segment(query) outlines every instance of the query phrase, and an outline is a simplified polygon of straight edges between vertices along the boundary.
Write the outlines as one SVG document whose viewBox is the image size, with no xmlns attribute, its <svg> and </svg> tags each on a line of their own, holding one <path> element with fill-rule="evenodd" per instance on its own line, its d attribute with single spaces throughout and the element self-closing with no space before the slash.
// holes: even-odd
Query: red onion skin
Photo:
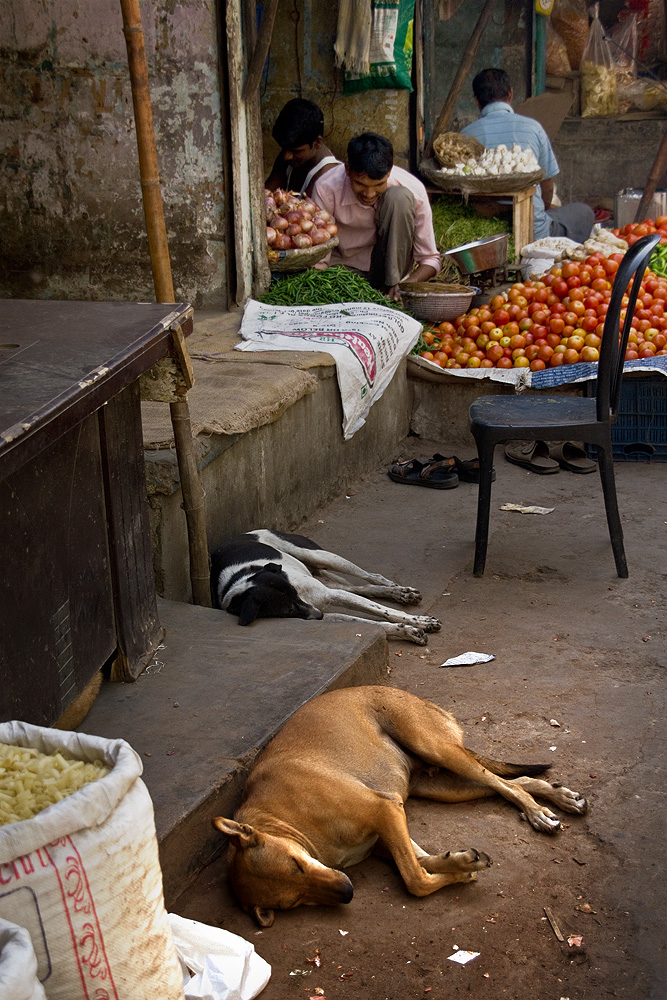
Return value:
<svg viewBox="0 0 667 1000">
<path fill-rule="evenodd" d="M 278 231 L 283 231 L 287 229 L 289 224 L 285 218 L 279 215 L 274 217 L 270 220 L 270 225 Z"/>
<path fill-rule="evenodd" d="M 296 235 L 291 239 L 296 249 L 303 249 L 312 246 L 312 241 L 309 235 L 303 234 Z"/>
<path fill-rule="evenodd" d="M 337 225 L 333 223 L 330 223 L 325 226 L 326 231 L 332 236 L 337 234 Z"/>
<path fill-rule="evenodd" d="M 330 234 L 323 228 L 314 228 L 310 234 L 313 245 L 321 245 L 330 239 Z"/>
<path fill-rule="evenodd" d="M 276 229 L 267 225 L 267 244 L 272 245 L 278 235 Z"/>
</svg>

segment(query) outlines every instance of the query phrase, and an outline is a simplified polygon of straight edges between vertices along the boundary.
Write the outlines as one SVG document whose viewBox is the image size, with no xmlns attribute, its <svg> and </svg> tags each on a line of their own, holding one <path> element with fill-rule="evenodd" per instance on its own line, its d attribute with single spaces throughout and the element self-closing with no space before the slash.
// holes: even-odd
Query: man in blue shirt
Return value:
<svg viewBox="0 0 667 1000">
<path fill-rule="evenodd" d="M 480 118 L 462 129 L 462 133 L 477 138 L 485 147 L 493 149 L 502 143 L 511 149 L 514 143 L 532 150 L 545 175 L 534 196 L 534 239 L 550 236 L 565 236 L 582 244 L 590 235 L 594 222 L 594 211 L 585 203 L 574 203 L 551 209 L 554 192 L 553 178 L 560 172 L 548 137 L 542 126 L 534 119 L 516 114 L 512 109 L 513 89 L 507 74 L 503 69 L 483 69 L 473 80 L 473 92 L 480 111 Z"/>
</svg>

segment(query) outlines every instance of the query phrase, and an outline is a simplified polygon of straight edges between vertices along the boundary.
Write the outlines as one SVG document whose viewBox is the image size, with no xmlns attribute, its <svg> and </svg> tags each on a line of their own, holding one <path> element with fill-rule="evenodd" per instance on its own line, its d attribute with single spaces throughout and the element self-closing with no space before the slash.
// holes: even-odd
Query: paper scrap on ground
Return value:
<svg viewBox="0 0 667 1000">
<path fill-rule="evenodd" d="M 548 508 L 531 505 L 527 506 L 519 504 L 505 503 L 499 509 L 507 511 L 512 511 L 530 514 L 547 514 L 553 512 L 554 508 Z"/>
<path fill-rule="evenodd" d="M 493 654 L 481 653 L 470 651 L 455 657 L 450 658 L 440 665 L 443 667 L 456 666 L 463 665 L 470 665 L 488 662 L 495 658 Z"/>
<path fill-rule="evenodd" d="M 251 299 L 246 303 L 240 332 L 244 340 L 234 348 L 243 351 L 287 350 L 292 351 L 323 351 L 334 356 L 344 415 L 343 433 L 346 441 L 364 424 L 372 404 L 379 399 L 401 363 L 418 340 L 423 325 L 402 311 L 369 303 L 341 303 L 329 305 L 288 307 L 272 306 Z"/>
<path fill-rule="evenodd" d="M 482 953 L 466 950 L 458 950 L 447 959 L 462 965 L 466 964 L 480 955 Z"/>
</svg>

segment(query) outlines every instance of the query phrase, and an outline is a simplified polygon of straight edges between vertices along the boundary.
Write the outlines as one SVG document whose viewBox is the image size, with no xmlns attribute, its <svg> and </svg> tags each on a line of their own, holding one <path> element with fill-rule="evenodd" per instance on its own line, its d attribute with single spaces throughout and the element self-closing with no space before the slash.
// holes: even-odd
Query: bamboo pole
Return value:
<svg viewBox="0 0 667 1000">
<path fill-rule="evenodd" d="M 143 206 L 156 301 L 174 303 L 174 292 L 159 175 L 148 78 L 148 70 L 139 0 L 120 0 L 127 51 L 136 128 Z M 211 606 L 204 494 L 199 477 L 193 442 L 187 394 L 184 390 L 181 398 L 170 403 L 170 408 L 189 544 L 190 575 L 194 604 Z M 177 354 L 188 353 L 180 330 L 173 335 Z"/>
<path fill-rule="evenodd" d="M 487 0 L 474 28 L 452 84 L 450 90 L 425 151 L 426 158 L 431 156 L 433 151 L 433 140 L 440 134 L 446 130 L 451 118 L 463 84 L 469 73 L 478 49 L 482 36 L 491 17 L 496 0 Z"/>
<path fill-rule="evenodd" d="M 667 165 L 667 128 L 664 133 L 657 153 L 651 169 L 649 173 L 642 197 L 637 210 L 635 221 L 637 223 L 641 222 L 646 216 L 658 183 Z"/>
<path fill-rule="evenodd" d="M 246 80 L 243 91 L 243 99 L 247 100 L 256 96 L 259 86 L 262 72 L 269 50 L 272 38 L 273 29 L 278 7 L 278 0 L 268 0 L 265 4 L 258 36 L 255 42 Z"/>
</svg>

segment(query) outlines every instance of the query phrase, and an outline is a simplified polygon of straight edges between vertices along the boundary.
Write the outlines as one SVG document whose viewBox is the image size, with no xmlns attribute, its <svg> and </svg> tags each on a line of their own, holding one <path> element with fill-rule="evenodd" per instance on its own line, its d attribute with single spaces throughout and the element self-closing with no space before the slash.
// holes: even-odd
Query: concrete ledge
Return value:
<svg viewBox="0 0 667 1000">
<path fill-rule="evenodd" d="M 371 624 L 284 620 L 260 620 L 245 628 L 239 628 L 236 618 L 224 612 L 159 600 L 158 613 L 167 635 L 153 662 L 134 684 L 105 683 L 80 729 L 90 734 L 127 740 L 144 760 L 144 779 L 153 800 L 167 906 L 223 847 L 223 839 L 210 822 L 215 815 L 231 815 L 238 804 L 245 777 L 257 753 L 304 702 L 327 690 L 350 685 L 386 683 L 387 678 L 388 646 L 381 627 Z"/>
<path fill-rule="evenodd" d="M 197 321 L 189 346 L 196 374 L 205 368 L 205 374 L 189 393 L 191 413 L 199 413 L 198 393 L 207 393 L 207 408 L 219 425 L 218 433 L 201 432 L 197 437 L 198 459 L 206 501 L 210 549 L 232 534 L 264 526 L 293 531 L 317 508 L 343 492 L 350 483 L 394 459 L 399 446 L 409 431 L 413 390 L 405 375 L 405 360 L 380 399 L 372 406 L 365 425 L 347 442 L 342 437 L 343 412 L 332 356 L 319 352 L 233 353 L 241 313 L 232 313 Z M 145 423 L 146 465 L 156 585 L 160 594 L 169 600 L 190 601 L 186 528 L 175 452 L 167 440 L 169 415 L 166 404 L 149 404 L 153 413 L 159 408 L 160 425 Z M 243 424 L 235 424 L 234 399 L 225 398 L 224 384 L 235 383 L 235 399 L 243 401 L 244 384 L 252 392 L 257 419 L 252 422 L 252 407 L 245 407 Z M 295 392 L 283 406 L 287 386 L 298 384 Z M 203 361 L 202 356 L 215 354 L 218 362 Z M 221 389 L 214 391 L 217 378 Z"/>
</svg>

